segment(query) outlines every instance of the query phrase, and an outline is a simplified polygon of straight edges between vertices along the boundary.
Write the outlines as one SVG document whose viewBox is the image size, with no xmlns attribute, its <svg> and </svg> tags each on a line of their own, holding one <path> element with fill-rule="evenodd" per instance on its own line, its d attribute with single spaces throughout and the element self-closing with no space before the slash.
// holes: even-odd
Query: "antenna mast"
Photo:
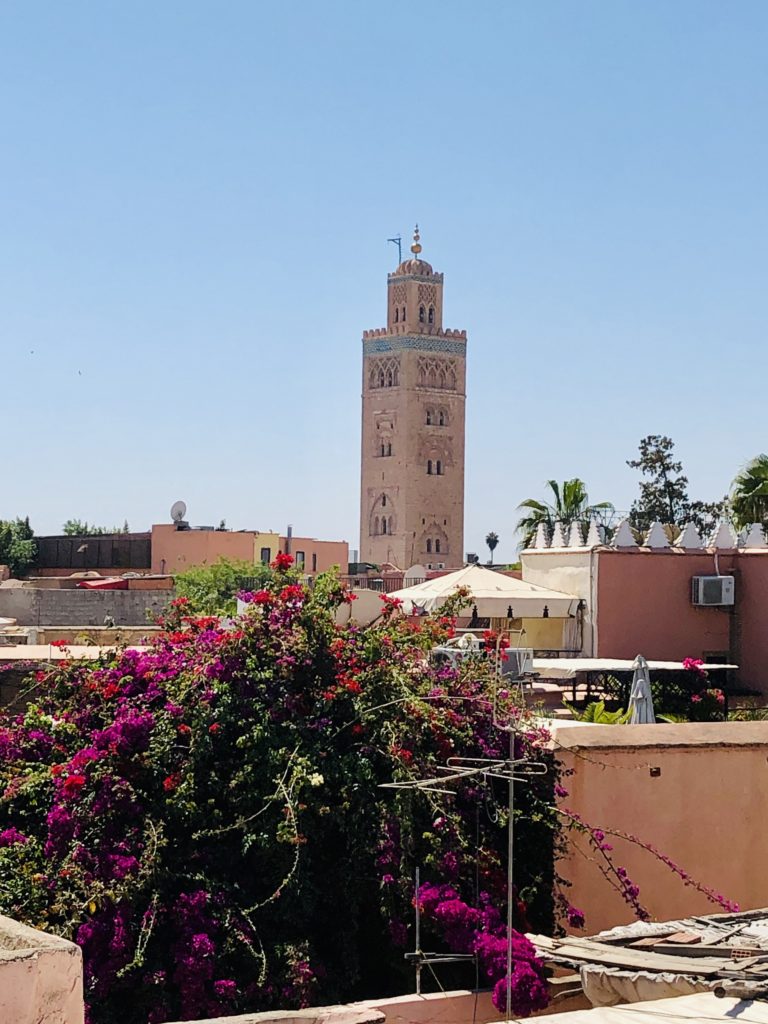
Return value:
<svg viewBox="0 0 768 1024">
<path fill-rule="evenodd" d="M 387 242 L 390 243 L 396 244 L 398 248 L 398 266 L 402 261 L 402 237 L 399 233 L 397 236 L 387 239 Z"/>
</svg>

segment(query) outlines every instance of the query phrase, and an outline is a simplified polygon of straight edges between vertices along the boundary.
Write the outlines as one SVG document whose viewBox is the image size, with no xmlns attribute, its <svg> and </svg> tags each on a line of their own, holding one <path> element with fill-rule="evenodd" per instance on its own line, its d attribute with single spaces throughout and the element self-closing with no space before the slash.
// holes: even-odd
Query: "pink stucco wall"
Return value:
<svg viewBox="0 0 768 1024">
<path fill-rule="evenodd" d="M 691 578 L 695 575 L 710 575 L 716 572 L 713 554 L 670 550 L 656 551 L 642 550 L 601 550 L 597 557 L 597 657 L 633 658 L 638 652 L 656 660 L 679 660 L 687 656 L 698 657 L 717 652 L 727 653 L 730 660 L 740 666 L 739 681 L 762 692 L 768 691 L 768 551 L 750 550 L 719 553 L 718 560 L 720 574 L 734 574 L 736 603 L 733 609 L 695 607 L 691 602 Z"/>
<path fill-rule="evenodd" d="M 254 562 L 254 534 L 250 531 L 241 532 L 208 530 L 177 530 L 173 524 L 161 524 L 152 526 L 152 571 L 159 573 L 183 571 L 194 566 L 214 563 L 221 558 Z"/>
<path fill-rule="evenodd" d="M 328 570 L 335 566 L 339 566 L 341 573 L 345 575 L 348 571 L 349 559 L 348 543 L 344 541 L 324 541 L 311 538 L 293 536 L 290 541 L 290 552 L 296 557 L 297 553 L 304 552 L 304 572 L 311 576 Z M 286 552 L 287 544 L 287 537 L 281 537 L 281 550 Z"/>
<path fill-rule="evenodd" d="M 717 608 L 696 608 L 691 603 L 691 578 L 695 575 L 714 574 L 714 565 L 712 555 L 661 551 L 620 551 L 607 550 L 599 552 L 597 573 L 598 591 L 597 632 L 599 657 L 633 658 L 639 653 L 655 660 L 680 660 L 685 657 L 701 657 L 706 651 L 729 651 L 729 611 Z M 720 572 L 731 573 L 733 557 L 720 556 Z"/>
<path fill-rule="evenodd" d="M 768 722 L 731 722 L 612 726 L 595 726 L 578 723 L 552 724 L 553 745 L 564 767 L 574 773 L 563 780 L 568 793 L 559 803 L 595 827 L 620 829 L 652 844 L 700 882 L 737 901 L 744 910 L 768 906 L 768 876 L 764 868 L 768 855 Z M 641 900 L 657 921 L 718 911 L 704 896 L 684 883 L 649 853 L 625 841 L 609 836 L 615 860 L 641 888 Z M 561 874 L 573 883 L 567 895 L 572 904 L 586 911 L 588 933 L 634 920 L 632 912 L 600 873 L 595 853 L 579 838 L 570 855 L 560 863 Z"/>
<path fill-rule="evenodd" d="M 253 563 L 260 558 L 260 534 L 254 531 L 200 530 L 177 530 L 173 524 L 161 524 L 152 526 L 152 572 L 171 573 L 183 571 L 193 566 L 212 564 L 222 558 Z M 336 565 L 340 566 L 342 573 L 347 573 L 349 557 L 347 541 L 324 541 L 313 538 L 292 536 L 289 546 L 287 537 L 280 537 L 280 549 L 285 552 L 290 545 L 290 551 L 295 557 L 298 552 L 304 552 L 304 571 L 311 575 L 323 572 Z"/>
</svg>

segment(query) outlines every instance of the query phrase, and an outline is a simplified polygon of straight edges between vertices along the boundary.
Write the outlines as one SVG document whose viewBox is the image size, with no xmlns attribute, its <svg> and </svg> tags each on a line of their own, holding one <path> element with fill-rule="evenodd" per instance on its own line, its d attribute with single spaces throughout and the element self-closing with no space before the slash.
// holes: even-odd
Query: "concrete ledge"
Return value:
<svg viewBox="0 0 768 1024">
<path fill-rule="evenodd" d="M 16 1024 L 83 1024 L 84 1016 L 81 951 L 78 946 L 61 938 L 23 925 L 9 918 L 0 916 L 0 1021 Z"/>
<path fill-rule="evenodd" d="M 768 721 L 740 722 L 736 721 L 716 722 L 660 723 L 646 725 L 600 725 L 576 721 L 558 720 L 547 720 L 545 724 L 551 735 L 554 747 L 574 749 L 583 748 L 622 748 L 627 749 L 673 747 L 726 747 L 731 746 L 756 747 L 768 745 Z"/>
</svg>

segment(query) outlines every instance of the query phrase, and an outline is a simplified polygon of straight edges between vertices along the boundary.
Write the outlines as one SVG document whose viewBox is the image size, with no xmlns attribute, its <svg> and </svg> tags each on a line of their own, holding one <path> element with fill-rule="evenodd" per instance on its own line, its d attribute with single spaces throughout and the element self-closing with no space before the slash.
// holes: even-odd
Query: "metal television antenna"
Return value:
<svg viewBox="0 0 768 1024">
<path fill-rule="evenodd" d="M 495 657 L 496 661 L 493 686 L 493 724 L 500 731 L 508 734 L 508 757 L 482 758 L 449 757 L 444 766 L 436 766 L 436 776 L 402 782 L 385 783 L 380 788 L 408 789 L 454 796 L 454 791 L 448 785 L 479 776 L 485 780 L 496 779 L 506 781 L 508 786 L 507 869 L 507 891 L 506 1020 L 511 1020 L 511 1010 L 513 889 L 514 809 L 514 781 L 525 782 L 530 776 L 547 774 L 548 769 L 545 763 L 515 757 L 515 739 L 522 712 L 505 714 L 500 706 L 514 691 L 519 700 L 524 703 L 523 687 L 526 676 L 519 673 L 504 675 L 502 671 L 501 635 L 496 644 Z M 416 948 L 414 954 L 406 954 L 407 958 L 415 961 L 418 993 L 420 991 L 421 965 L 463 959 L 462 955 L 425 953 L 420 949 L 420 917 L 418 896 L 419 874 L 417 869 L 416 880 Z"/>
</svg>

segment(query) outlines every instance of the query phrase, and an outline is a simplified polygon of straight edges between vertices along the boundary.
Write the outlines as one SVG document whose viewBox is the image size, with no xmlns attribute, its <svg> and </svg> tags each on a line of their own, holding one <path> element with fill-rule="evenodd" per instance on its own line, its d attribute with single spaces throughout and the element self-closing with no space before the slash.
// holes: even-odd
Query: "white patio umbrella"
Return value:
<svg viewBox="0 0 768 1024">
<path fill-rule="evenodd" d="M 473 564 L 458 570 L 391 593 L 390 597 L 399 598 L 403 603 L 403 611 L 408 614 L 431 612 L 437 609 L 462 586 L 471 592 L 470 606 L 475 606 L 479 617 L 566 618 L 575 614 L 579 601 L 575 595 L 554 591 L 482 566 Z M 508 615 L 510 607 L 514 614 Z"/>
<path fill-rule="evenodd" d="M 630 724 L 650 724 L 656 722 L 651 691 L 649 668 L 646 659 L 641 655 L 637 655 L 633 663 L 634 672 L 629 702 L 630 718 Z"/>
</svg>

